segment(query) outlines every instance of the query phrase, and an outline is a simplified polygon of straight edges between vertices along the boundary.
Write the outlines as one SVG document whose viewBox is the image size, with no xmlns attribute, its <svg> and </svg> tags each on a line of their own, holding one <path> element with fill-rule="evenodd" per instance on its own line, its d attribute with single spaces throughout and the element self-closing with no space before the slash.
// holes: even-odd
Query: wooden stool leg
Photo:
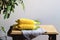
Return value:
<svg viewBox="0 0 60 40">
<path fill-rule="evenodd" d="M 49 35 L 49 40 L 56 40 L 56 34 L 51 34 L 53 35 Z"/>
<path fill-rule="evenodd" d="M 22 36 L 13 36 L 12 39 L 15 40 L 24 40 L 26 39 Z"/>
</svg>

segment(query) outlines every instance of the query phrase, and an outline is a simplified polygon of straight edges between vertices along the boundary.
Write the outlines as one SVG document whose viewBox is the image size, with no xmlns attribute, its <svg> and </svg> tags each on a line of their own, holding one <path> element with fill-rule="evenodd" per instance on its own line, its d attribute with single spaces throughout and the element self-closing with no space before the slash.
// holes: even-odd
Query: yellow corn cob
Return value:
<svg viewBox="0 0 60 40">
<path fill-rule="evenodd" d="M 27 24 L 22 24 L 18 25 L 19 27 L 19 29 L 23 30 L 27 29 L 31 29 L 32 30 L 36 28 L 36 26 L 35 25 Z"/>
<path fill-rule="evenodd" d="M 13 25 L 13 29 L 18 29 L 18 24 L 13 24 L 12 27 Z"/>
<path fill-rule="evenodd" d="M 30 19 L 20 18 L 22 19 L 18 19 L 16 22 L 19 24 L 35 24 L 35 21 Z"/>
</svg>

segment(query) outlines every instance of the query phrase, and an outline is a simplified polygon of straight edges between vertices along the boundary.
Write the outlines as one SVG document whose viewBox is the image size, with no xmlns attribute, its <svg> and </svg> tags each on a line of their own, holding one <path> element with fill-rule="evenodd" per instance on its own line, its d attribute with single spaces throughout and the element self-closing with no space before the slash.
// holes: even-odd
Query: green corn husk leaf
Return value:
<svg viewBox="0 0 60 40">
<path fill-rule="evenodd" d="M 41 21 L 35 20 L 33 21 L 39 22 Z"/>
<path fill-rule="evenodd" d="M 35 24 L 41 24 L 40 21 L 36 20 L 33 20 L 37 23 Z"/>
<path fill-rule="evenodd" d="M 35 29 L 35 30 L 41 27 L 37 25 Z"/>
<path fill-rule="evenodd" d="M 1 30 L 5 33 L 6 33 L 5 29 L 2 25 L 1 27 Z"/>
</svg>

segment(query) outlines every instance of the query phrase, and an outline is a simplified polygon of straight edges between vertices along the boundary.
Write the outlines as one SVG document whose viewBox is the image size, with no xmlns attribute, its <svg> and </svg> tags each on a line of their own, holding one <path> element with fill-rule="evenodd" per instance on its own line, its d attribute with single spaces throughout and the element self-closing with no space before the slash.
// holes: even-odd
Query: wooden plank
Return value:
<svg viewBox="0 0 60 40">
<path fill-rule="evenodd" d="M 18 35 L 22 34 L 22 32 L 17 30 L 12 30 L 11 34 L 15 34 L 13 35 L 20 34 Z"/>
<path fill-rule="evenodd" d="M 48 32 L 44 34 L 58 34 L 57 30 L 56 30 L 55 26 L 51 25 L 41 25 L 39 26 Z"/>
</svg>

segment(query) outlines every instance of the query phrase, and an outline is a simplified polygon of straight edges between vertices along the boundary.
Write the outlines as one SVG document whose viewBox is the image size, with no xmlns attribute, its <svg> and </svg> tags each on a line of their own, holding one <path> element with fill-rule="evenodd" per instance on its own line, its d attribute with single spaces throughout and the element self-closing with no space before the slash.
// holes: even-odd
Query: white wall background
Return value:
<svg viewBox="0 0 60 40">
<path fill-rule="evenodd" d="M 14 21 L 20 18 L 23 18 L 24 16 L 24 18 L 37 19 L 42 23 L 40 24 L 48 25 L 46 24 L 51 24 L 55 26 L 59 33 L 60 31 L 60 0 L 24 0 L 25 6 L 26 7 L 24 11 L 22 9 L 21 5 L 17 6 L 16 5 L 15 11 L 16 12 L 12 13 L 9 19 L 4 20 L 2 16 L 0 14 L 0 25 L 1 25 L 5 26 L 6 30 L 7 32 L 9 28 L 9 27 L 16 22 Z M 46 35 L 42 36 L 41 35 L 36 38 L 32 40 L 46 40 L 44 39 L 48 40 L 48 36 L 44 36 Z M 57 40 L 60 40 L 59 35 L 57 36 Z"/>
</svg>

